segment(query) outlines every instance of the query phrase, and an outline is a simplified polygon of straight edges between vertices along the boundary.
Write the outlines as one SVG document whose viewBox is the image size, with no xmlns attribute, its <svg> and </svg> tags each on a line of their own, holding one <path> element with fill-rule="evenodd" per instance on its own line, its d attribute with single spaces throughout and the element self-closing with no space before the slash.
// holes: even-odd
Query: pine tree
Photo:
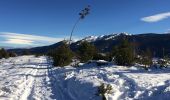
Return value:
<svg viewBox="0 0 170 100">
<path fill-rule="evenodd" d="M 0 59 L 5 58 L 9 58 L 9 55 L 7 51 L 3 48 L 1 49 L 0 50 Z"/>
<path fill-rule="evenodd" d="M 22 53 L 22 55 L 30 55 L 32 53 L 28 52 L 30 51 L 26 49 L 26 51 L 25 49 Z"/>
<path fill-rule="evenodd" d="M 54 66 L 62 66 L 60 67 L 65 66 L 71 63 L 73 57 L 73 53 L 69 47 L 66 43 L 64 43 L 56 49 L 51 51 L 51 53 L 48 53 L 52 56 L 54 63 L 53 61 Z"/>
<path fill-rule="evenodd" d="M 142 53 L 142 56 L 141 63 L 145 65 L 145 69 L 147 70 L 149 66 L 150 67 L 152 64 L 152 54 L 150 50 L 148 48 L 146 51 Z"/>
<path fill-rule="evenodd" d="M 91 44 L 86 41 L 85 41 L 81 43 L 78 49 L 78 54 L 81 61 L 82 62 L 87 62 L 88 60 L 92 60 L 94 56 L 95 54 L 96 56 L 96 50 L 95 46 Z"/>
<path fill-rule="evenodd" d="M 121 65 L 123 65 L 128 66 L 133 64 L 134 60 L 133 48 L 132 44 L 129 43 L 128 40 L 124 39 L 125 40 L 122 40 L 121 44 L 116 47 L 115 48 L 114 50 L 116 51 L 113 51 L 113 56 L 114 54 L 116 64 Z"/>
<path fill-rule="evenodd" d="M 13 52 L 9 52 L 9 56 L 12 57 L 16 57 L 17 55 L 17 54 Z"/>
</svg>

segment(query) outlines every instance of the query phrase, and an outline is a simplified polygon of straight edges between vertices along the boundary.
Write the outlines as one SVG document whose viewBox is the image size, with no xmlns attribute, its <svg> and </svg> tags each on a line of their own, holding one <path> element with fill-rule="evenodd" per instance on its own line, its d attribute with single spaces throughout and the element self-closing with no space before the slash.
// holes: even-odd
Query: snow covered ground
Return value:
<svg viewBox="0 0 170 100">
<path fill-rule="evenodd" d="M 53 67 L 48 59 L 44 56 L 40 57 L 28 56 L 22 56 L 6 59 L 0 59 L 0 100 L 101 100 L 101 97 L 97 95 L 98 91 L 98 87 L 103 83 L 106 84 L 110 84 L 112 87 L 112 94 L 104 94 L 108 100 L 169 100 L 170 96 L 170 68 L 164 69 L 154 69 L 147 71 L 142 69 L 138 69 L 134 67 L 129 68 L 121 66 L 112 65 L 102 66 L 97 66 L 94 64 L 85 64 L 80 67 L 76 68 L 68 66 L 61 68 Z"/>
</svg>

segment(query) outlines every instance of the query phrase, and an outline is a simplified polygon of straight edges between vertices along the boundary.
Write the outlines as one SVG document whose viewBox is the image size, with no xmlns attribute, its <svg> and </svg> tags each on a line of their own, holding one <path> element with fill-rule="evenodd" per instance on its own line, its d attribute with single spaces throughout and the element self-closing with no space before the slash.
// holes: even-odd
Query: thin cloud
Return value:
<svg viewBox="0 0 170 100">
<path fill-rule="evenodd" d="M 169 29 L 164 33 L 170 33 L 170 29 Z"/>
<path fill-rule="evenodd" d="M 162 13 L 150 16 L 148 16 L 140 19 L 143 20 L 141 21 L 152 23 L 153 22 L 157 22 L 165 19 L 170 17 L 170 12 L 165 12 L 167 13 Z"/>
<path fill-rule="evenodd" d="M 21 44 L 24 45 L 22 44 L 27 45 L 33 45 L 34 41 L 29 40 L 15 39 L 8 39 L 2 43 L 13 44 Z"/>
<path fill-rule="evenodd" d="M 55 43 L 59 41 L 63 40 L 63 38 L 56 38 L 44 36 L 32 35 L 24 34 L 16 33 L 4 32 L 0 32 L 0 37 L 4 39 L 3 43 L 11 44 L 26 45 L 39 45 Z"/>
</svg>

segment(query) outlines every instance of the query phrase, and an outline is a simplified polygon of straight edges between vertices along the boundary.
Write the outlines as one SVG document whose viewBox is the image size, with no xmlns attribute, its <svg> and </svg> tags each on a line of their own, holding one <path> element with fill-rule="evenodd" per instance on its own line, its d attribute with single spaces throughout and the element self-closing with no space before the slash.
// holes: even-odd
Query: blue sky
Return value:
<svg viewBox="0 0 170 100">
<path fill-rule="evenodd" d="M 114 33 L 125 32 L 133 34 L 149 33 L 151 32 L 158 33 L 162 33 L 170 31 L 170 0 L 0 0 L 0 46 L 24 47 L 46 45 L 51 44 L 69 37 L 71 30 L 75 22 L 79 17 L 78 13 L 85 7 L 88 5 L 91 5 L 91 10 L 89 15 L 84 19 L 79 22 L 77 27 L 73 33 L 74 39 L 78 39 L 86 36 L 93 35 L 98 35 Z"/>
</svg>

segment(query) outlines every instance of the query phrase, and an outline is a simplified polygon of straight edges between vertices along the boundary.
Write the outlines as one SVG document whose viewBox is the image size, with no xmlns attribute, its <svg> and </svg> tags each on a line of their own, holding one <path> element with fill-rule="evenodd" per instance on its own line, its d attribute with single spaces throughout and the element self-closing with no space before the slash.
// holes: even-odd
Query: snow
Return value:
<svg viewBox="0 0 170 100">
<path fill-rule="evenodd" d="M 84 41 L 93 42 L 97 40 L 98 37 L 96 36 L 87 36 L 89 37 L 85 37 L 85 38 L 81 40 Z"/>
<path fill-rule="evenodd" d="M 94 36 L 90 36 L 83 38 L 85 39 L 79 40 L 82 41 L 95 42 L 97 40 L 115 40 L 113 39 L 121 35 L 131 36 L 132 35 L 125 32 L 121 32 L 123 33 L 114 33 L 106 35 Z"/>
<path fill-rule="evenodd" d="M 128 67 L 113 65 L 109 63 L 108 65 L 98 66 L 94 63 L 81 64 L 81 67 L 76 67 L 66 66 L 63 68 L 57 67 L 53 67 L 48 57 L 43 56 L 39 57 L 29 56 L 21 56 L 7 59 L 0 59 L 0 100 L 101 100 L 100 96 L 96 95 L 98 92 L 98 88 L 102 83 L 106 84 L 110 84 L 112 87 L 112 92 L 109 94 L 105 94 L 107 100 L 165 100 L 169 100 L 170 96 L 170 68 L 162 69 L 152 69 L 148 71 L 135 67 Z M 102 60 L 98 62 L 106 62 Z"/>
</svg>

